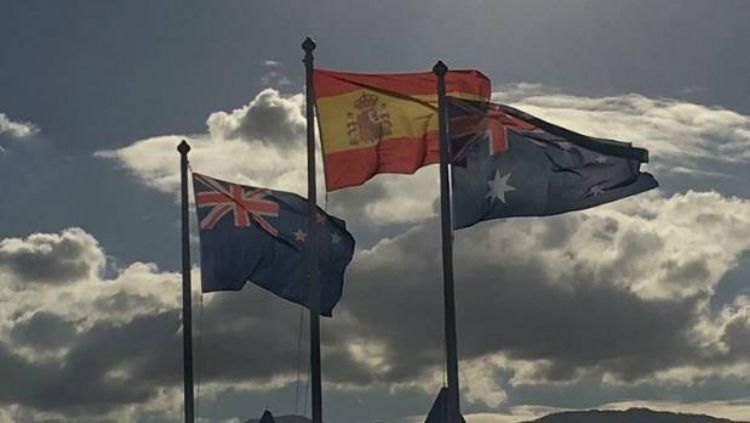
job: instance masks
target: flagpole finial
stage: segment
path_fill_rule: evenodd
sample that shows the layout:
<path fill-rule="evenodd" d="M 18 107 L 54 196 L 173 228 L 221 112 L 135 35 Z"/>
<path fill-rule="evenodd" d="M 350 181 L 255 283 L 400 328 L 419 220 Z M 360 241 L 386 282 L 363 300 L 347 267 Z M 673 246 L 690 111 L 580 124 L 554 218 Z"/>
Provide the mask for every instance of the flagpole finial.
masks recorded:
<path fill-rule="evenodd" d="M 314 40 L 308 36 L 308 38 L 307 36 L 302 44 L 302 48 L 307 52 L 311 52 L 316 48 L 316 44 Z"/>
<path fill-rule="evenodd" d="M 191 149 L 190 145 L 184 140 L 183 139 L 179 145 L 178 144 L 177 150 L 183 155 L 187 155 L 187 154 Z"/>
<path fill-rule="evenodd" d="M 448 68 L 442 60 L 440 60 L 434 65 L 433 69 L 433 73 L 434 73 L 438 76 L 443 76 L 448 72 Z"/>

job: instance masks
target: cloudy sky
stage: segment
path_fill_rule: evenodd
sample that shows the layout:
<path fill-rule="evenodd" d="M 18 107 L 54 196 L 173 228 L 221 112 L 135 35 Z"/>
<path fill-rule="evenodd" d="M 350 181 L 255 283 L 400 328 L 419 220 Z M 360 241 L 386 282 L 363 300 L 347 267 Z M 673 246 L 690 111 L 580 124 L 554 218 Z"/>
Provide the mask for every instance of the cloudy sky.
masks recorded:
<path fill-rule="evenodd" d="M 750 61 L 745 40 L 750 39 L 750 1 L 427 1 L 130 1 L 126 2 L 2 0 L 0 4 L 0 277 L 0 422 L 178 422 L 181 415 L 178 155 L 174 149 L 181 138 L 192 142 L 192 168 L 217 177 L 305 193 L 302 40 L 310 34 L 318 43 L 315 63 L 324 68 L 370 72 L 423 71 L 442 58 L 450 67 L 479 68 L 492 79 L 495 98 L 553 122 L 587 134 L 632 142 L 651 151 L 649 170 L 662 182 L 659 190 L 599 208 L 548 218 L 495 221 L 457 232 L 455 252 L 463 411 L 471 423 L 510 423 L 560 409 L 650 407 L 740 418 L 750 416 L 750 195 Z M 324 414 L 329 423 L 421 422 L 444 378 L 436 170 L 433 165 L 412 176 L 382 175 L 364 186 L 320 196 L 329 211 L 345 219 L 359 244 L 335 318 L 323 320 Z M 276 414 L 305 413 L 305 381 L 306 331 L 300 343 L 300 309 L 250 285 L 243 292 L 196 296 L 198 413 L 203 422 L 237 422 L 260 415 L 266 405 Z"/>

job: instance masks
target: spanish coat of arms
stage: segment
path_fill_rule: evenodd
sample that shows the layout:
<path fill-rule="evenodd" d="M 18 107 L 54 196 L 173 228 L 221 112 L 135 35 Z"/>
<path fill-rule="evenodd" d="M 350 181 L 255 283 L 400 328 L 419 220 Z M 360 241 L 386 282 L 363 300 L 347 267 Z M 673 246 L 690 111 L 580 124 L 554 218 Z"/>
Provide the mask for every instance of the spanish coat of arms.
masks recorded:
<path fill-rule="evenodd" d="M 389 114 L 384 103 L 378 101 L 378 96 L 372 94 L 364 93 L 353 103 L 357 111 L 347 113 L 347 132 L 350 145 L 373 144 L 377 144 L 383 137 L 392 134 L 392 125 Z"/>

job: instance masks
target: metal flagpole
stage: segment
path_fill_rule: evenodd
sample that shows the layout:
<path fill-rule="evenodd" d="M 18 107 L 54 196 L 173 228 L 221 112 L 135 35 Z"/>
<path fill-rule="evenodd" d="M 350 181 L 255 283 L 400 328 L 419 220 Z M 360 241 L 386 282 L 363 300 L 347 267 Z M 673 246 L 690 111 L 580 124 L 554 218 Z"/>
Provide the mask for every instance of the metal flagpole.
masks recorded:
<path fill-rule="evenodd" d="M 440 183 L 441 205 L 442 256 L 444 293 L 444 315 L 448 387 L 447 398 L 447 421 L 453 423 L 461 423 L 458 371 L 458 360 L 456 327 L 453 270 L 453 237 L 449 175 L 448 166 L 450 159 L 450 146 L 447 127 L 446 92 L 445 76 L 449 70 L 442 61 L 438 61 L 432 69 L 437 78 L 440 151 Z"/>
<path fill-rule="evenodd" d="M 183 322 L 183 366 L 184 388 L 184 403 L 185 423 L 194 423 L 193 365 L 192 328 L 191 276 L 191 265 L 189 240 L 188 195 L 188 153 L 191 149 L 188 143 L 183 140 L 177 148 L 181 156 L 181 186 L 182 208 L 181 212 L 182 226 L 182 274 L 183 278 L 182 295 L 183 308 L 182 312 Z"/>
<path fill-rule="evenodd" d="M 314 64 L 313 51 L 316 47 L 315 42 L 308 36 L 303 42 L 302 47 L 305 52 L 304 62 L 306 73 L 306 108 L 307 130 L 308 202 L 307 265 L 310 282 L 309 298 L 310 322 L 310 339 L 311 345 L 310 356 L 312 387 L 312 411 L 313 423 L 322 423 L 322 398 L 321 375 L 320 336 L 319 318 L 320 314 L 320 286 L 319 275 L 317 222 L 315 148 L 313 74 Z"/>

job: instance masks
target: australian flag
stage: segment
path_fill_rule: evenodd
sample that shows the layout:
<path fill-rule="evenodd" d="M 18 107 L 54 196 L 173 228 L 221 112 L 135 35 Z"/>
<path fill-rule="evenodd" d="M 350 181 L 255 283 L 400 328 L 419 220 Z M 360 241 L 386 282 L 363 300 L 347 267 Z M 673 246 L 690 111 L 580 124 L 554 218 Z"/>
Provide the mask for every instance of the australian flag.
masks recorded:
<path fill-rule="evenodd" d="M 646 191 L 659 186 L 651 174 L 640 172 L 640 164 L 648 162 L 648 151 L 623 142 L 588 137 L 552 124 L 505 105 L 470 101 L 449 97 L 447 102 L 452 156 L 452 184 L 455 228 L 468 227 L 485 220 L 517 216 L 545 216 L 592 207 Z"/>
<path fill-rule="evenodd" d="M 308 306 L 308 281 L 305 254 L 309 240 L 307 200 L 295 194 L 240 185 L 193 173 L 193 180 L 200 235 L 202 292 L 239 290 L 250 281 L 289 301 Z M 321 295 L 321 315 L 331 316 L 334 307 L 341 297 L 345 270 L 352 259 L 355 243 L 344 222 L 318 209 L 316 218 L 318 245 L 315 250 L 319 260 Z"/>

